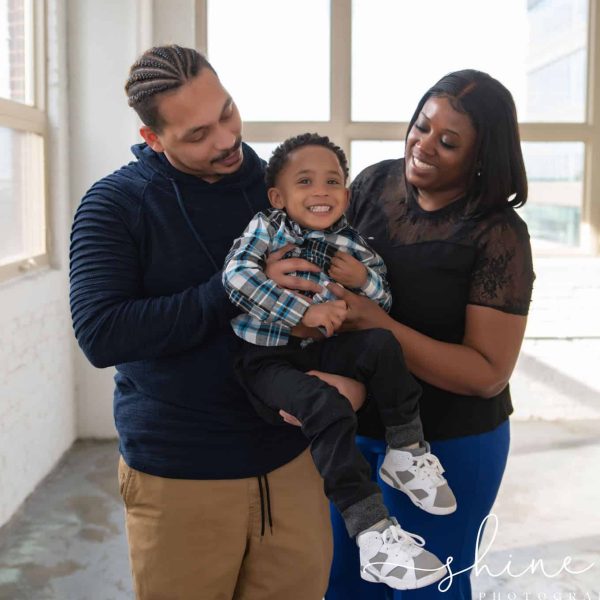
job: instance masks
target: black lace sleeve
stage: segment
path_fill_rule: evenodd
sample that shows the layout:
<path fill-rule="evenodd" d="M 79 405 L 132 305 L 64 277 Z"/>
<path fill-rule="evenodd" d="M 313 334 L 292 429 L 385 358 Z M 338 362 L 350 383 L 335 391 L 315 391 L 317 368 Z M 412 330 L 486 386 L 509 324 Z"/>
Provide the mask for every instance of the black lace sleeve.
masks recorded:
<path fill-rule="evenodd" d="M 510 210 L 497 217 L 478 239 L 476 261 L 472 272 L 468 303 L 494 308 L 509 313 L 527 316 L 531 299 L 533 283 L 535 276 L 533 269 L 530 241 L 526 224 L 518 217 L 514 211 Z"/>

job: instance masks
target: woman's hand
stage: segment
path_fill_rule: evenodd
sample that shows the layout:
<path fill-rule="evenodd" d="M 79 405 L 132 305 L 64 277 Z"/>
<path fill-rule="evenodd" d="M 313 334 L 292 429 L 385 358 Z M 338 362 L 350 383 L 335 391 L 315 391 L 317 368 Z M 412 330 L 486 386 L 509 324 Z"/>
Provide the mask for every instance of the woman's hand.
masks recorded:
<path fill-rule="evenodd" d="M 363 405 L 366 398 L 366 389 L 363 384 L 353 379 L 338 375 L 313 370 L 306 373 L 308 374 L 317 377 L 337 389 L 339 393 L 347 398 L 355 412 Z M 280 409 L 279 413 L 286 423 L 297 426 L 301 426 L 301 422 L 297 418 Z"/>
<path fill-rule="evenodd" d="M 310 328 L 316 328 L 321 327 L 326 330 L 326 337 L 330 337 L 340 328 L 346 317 L 347 311 L 347 307 L 345 302 L 341 300 L 335 300 L 311 305 L 305 312 L 301 322 L 306 326 Z"/>
<path fill-rule="evenodd" d="M 349 291 L 341 286 L 331 282 L 327 287 L 337 298 L 345 301 L 348 308 L 345 320 L 339 331 L 376 328 L 385 328 L 390 329 L 390 324 L 394 322 L 385 311 L 374 301 Z"/>
<path fill-rule="evenodd" d="M 300 271 L 306 271 L 318 273 L 322 270 L 318 266 L 304 259 L 298 258 L 281 259 L 285 254 L 296 246 L 289 244 L 270 254 L 267 259 L 264 271 L 267 277 L 272 280 L 281 287 L 293 291 L 308 291 L 316 293 L 320 293 L 324 290 L 318 284 L 309 280 L 289 274 Z"/>

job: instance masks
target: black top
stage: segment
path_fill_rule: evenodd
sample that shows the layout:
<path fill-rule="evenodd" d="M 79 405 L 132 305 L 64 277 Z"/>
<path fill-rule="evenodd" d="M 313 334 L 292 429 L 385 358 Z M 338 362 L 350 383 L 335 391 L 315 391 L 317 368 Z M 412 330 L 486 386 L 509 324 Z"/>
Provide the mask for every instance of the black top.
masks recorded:
<path fill-rule="evenodd" d="M 404 159 L 383 161 L 364 170 L 351 185 L 351 204 L 348 214 L 349 220 L 383 258 L 387 266 L 393 299 L 390 315 L 396 320 L 434 339 L 451 343 L 461 343 L 464 337 L 466 308 L 468 304 L 481 305 L 517 315 L 527 315 L 534 277 L 529 236 L 525 223 L 509 205 L 484 215 L 467 217 L 474 212 L 464 197 L 438 210 L 425 212 L 418 204 L 415 191 L 404 180 Z M 422 386 L 421 413 L 426 440 L 445 439 L 490 431 L 507 419 L 513 410 L 508 384 L 500 394 L 490 399 L 453 393 L 420 381 Z M 373 408 L 369 405 L 360 413 L 359 434 L 378 438 L 383 437 L 383 429 Z"/>

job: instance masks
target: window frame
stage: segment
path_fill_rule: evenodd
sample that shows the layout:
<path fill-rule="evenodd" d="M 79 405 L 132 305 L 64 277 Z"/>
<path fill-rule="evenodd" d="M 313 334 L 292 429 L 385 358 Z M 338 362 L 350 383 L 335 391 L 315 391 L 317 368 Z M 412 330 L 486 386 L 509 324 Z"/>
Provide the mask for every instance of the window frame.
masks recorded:
<path fill-rule="evenodd" d="M 298 134 L 300 130 L 315 131 L 329 136 L 342 147 L 352 162 L 351 141 L 403 141 L 407 132 L 408 122 L 352 122 L 351 113 L 352 0 L 330 0 L 331 14 L 331 27 L 330 120 L 321 122 L 244 122 L 244 138 L 257 142 L 273 142 Z M 584 122 L 526 122 L 518 123 L 522 142 L 584 142 L 584 165 L 583 194 L 581 209 L 581 240 L 579 248 L 564 251 L 564 255 L 600 255 L 600 38 L 600 8 L 595 0 L 588 1 L 586 118 Z M 208 46 L 207 15 L 207 0 L 196 0 L 196 47 L 206 55 Z"/>
<path fill-rule="evenodd" d="M 26 133 L 33 133 L 41 136 L 43 145 L 42 156 L 43 164 L 42 168 L 43 180 L 42 184 L 43 196 L 39 209 L 42 214 L 44 224 L 44 251 L 39 254 L 25 254 L 22 258 L 0 265 L 0 282 L 46 267 L 50 264 L 49 196 L 48 183 L 48 122 L 46 109 L 47 103 L 46 68 L 47 51 L 46 30 L 46 0 L 30 0 L 33 49 L 33 82 L 32 105 L 17 101 L 0 97 L 0 127 L 7 128 Z"/>

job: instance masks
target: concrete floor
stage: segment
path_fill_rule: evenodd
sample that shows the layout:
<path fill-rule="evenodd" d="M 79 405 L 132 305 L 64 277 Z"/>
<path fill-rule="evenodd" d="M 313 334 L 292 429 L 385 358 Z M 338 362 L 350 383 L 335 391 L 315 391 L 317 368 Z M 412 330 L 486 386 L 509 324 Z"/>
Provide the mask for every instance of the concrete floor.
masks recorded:
<path fill-rule="evenodd" d="M 498 530 L 494 539 L 492 523 L 488 524 L 481 550 L 491 544 L 489 551 L 480 561 L 481 573 L 473 578 L 476 599 L 509 600 L 559 600 L 600 599 L 600 420 L 562 422 L 518 421 L 513 423 L 513 440 L 507 473 L 494 511 L 498 519 Z M 0 531 L 0 600 L 122 600 L 132 598 L 122 511 L 116 480 L 117 442 L 78 442 L 28 500 L 13 520 Z M 543 567 L 538 563 L 535 574 L 531 574 L 531 561 L 543 559 Z M 567 571 L 561 567 L 568 556 L 573 557 Z"/>

